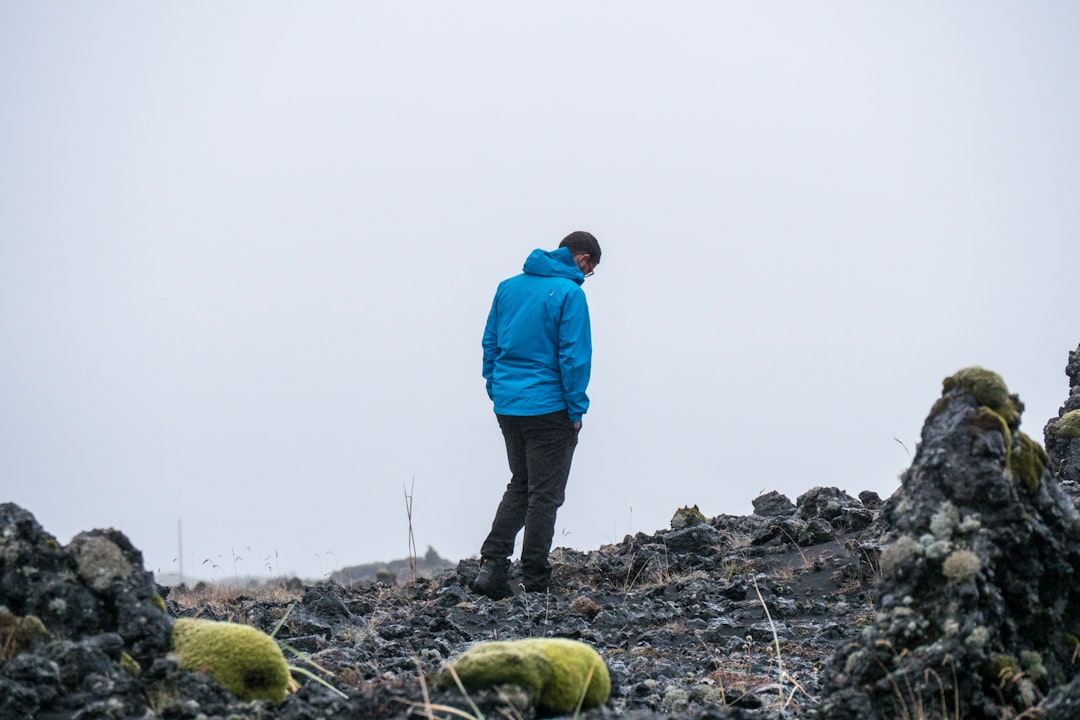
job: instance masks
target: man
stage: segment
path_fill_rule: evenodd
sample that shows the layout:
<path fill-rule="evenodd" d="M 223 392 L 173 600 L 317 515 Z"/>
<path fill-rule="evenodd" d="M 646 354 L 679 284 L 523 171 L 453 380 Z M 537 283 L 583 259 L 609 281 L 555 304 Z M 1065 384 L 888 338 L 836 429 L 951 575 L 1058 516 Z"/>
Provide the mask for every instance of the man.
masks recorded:
<path fill-rule="evenodd" d="M 497 600 L 510 595 L 509 562 L 518 532 L 524 528 L 521 553 L 522 581 L 526 591 L 545 591 L 550 583 L 551 567 L 548 560 L 558 508 L 562 505 L 572 460 L 582 422 L 589 405 L 586 389 L 590 378 L 592 346 L 588 308 L 581 285 L 600 263 L 601 249 L 594 235 L 580 230 L 566 236 L 555 251 L 534 250 L 525 261 L 523 273 L 499 283 L 483 335 L 483 374 L 505 442 L 512 477 L 499 505 L 489 534 L 481 547 L 481 568 L 472 589 Z"/>

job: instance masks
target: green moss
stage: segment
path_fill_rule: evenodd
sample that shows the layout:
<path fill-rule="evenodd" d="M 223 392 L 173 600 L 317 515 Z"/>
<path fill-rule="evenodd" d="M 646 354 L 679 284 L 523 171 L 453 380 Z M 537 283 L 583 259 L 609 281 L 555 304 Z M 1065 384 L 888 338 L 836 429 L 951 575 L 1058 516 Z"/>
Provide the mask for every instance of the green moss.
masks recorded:
<path fill-rule="evenodd" d="M 1041 445 L 1021 431 L 1018 435 L 1018 446 L 1011 454 L 1009 460 L 1009 467 L 1013 475 L 1014 482 L 1026 489 L 1029 493 L 1033 493 L 1038 489 L 1042 474 L 1049 463 L 1049 457 Z"/>
<path fill-rule="evenodd" d="M 0 611 L 0 660 L 7 660 L 31 649 L 40 640 L 50 636 L 49 632 L 39 618 L 33 615 L 18 616 L 6 611 Z"/>
<path fill-rule="evenodd" d="M 1049 463 L 1049 457 L 1041 445 L 1023 432 L 1017 432 L 1017 443 L 1014 447 L 1009 425 L 1004 417 L 987 406 L 981 406 L 966 416 L 966 421 L 973 432 L 996 431 L 1002 433 L 1007 451 L 1006 468 L 1011 474 L 1014 483 L 1031 494 L 1038 489 L 1042 474 Z"/>
<path fill-rule="evenodd" d="M 130 655 L 126 652 L 122 652 L 120 658 L 120 666 L 133 677 L 138 678 L 141 674 L 141 668 L 138 662 Z"/>
<path fill-rule="evenodd" d="M 972 395 L 978 404 L 992 409 L 1004 418 L 1009 426 L 1016 426 L 1019 422 L 1022 405 L 1017 397 L 1009 394 L 1007 387 L 1000 375 L 994 372 L 978 366 L 972 366 L 961 370 L 943 381 L 943 389 L 945 393 L 957 388 Z"/>
<path fill-rule="evenodd" d="M 1004 677 L 1009 677 L 1015 675 L 1019 668 L 1017 660 L 1013 657 L 1007 654 L 997 653 L 992 656 L 987 669 L 987 675 L 996 682 L 1000 680 Z"/>
<path fill-rule="evenodd" d="M 937 416 L 943 412 L 948 408 L 949 402 L 948 398 L 940 396 L 933 406 L 928 417 L 931 419 Z"/>
<path fill-rule="evenodd" d="M 981 406 L 969 413 L 966 418 L 968 425 L 974 432 L 995 431 L 1000 432 L 1003 436 L 1006 448 L 1010 448 L 1012 444 L 1012 436 L 1006 418 L 987 406 Z"/>
<path fill-rule="evenodd" d="M 1056 436 L 1069 438 L 1080 437 L 1080 409 L 1068 412 L 1051 425 L 1050 430 Z"/>
<path fill-rule="evenodd" d="M 151 603 L 156 607 L 163 612 L 167 612 L 166 605 L 164 600 L 159 594 L 155 593 L 150 599 Z"/>
<path fill-rule="evenodd" d="M 269 636 L 253 627 L 234 623 L 184 618 L 176 620 L 172 633 L 173 648 L 180 660 L 180 669 L 205 672 L 242 700 L 268 699 L 276 703 L 284 699 L 290 679 L 290 671 L 279 647 Z"/>
<path fill-rule="evenodd" d="M 582 709 L 602 706 L 610 692 L 610 677 L 604 661 L 591 646 L 577 641 L 559 638 L 538 638 L 512 641 L 495 641 L 478 643 L 449 664 L 468 690 L 484 689 L 503 684 L 518 685 L 532 697 L 539 710 L 552 713 L 569 713 L 575 711 L 580 701 Z M 444 688 L 455 686 L 448 669 L 439 673 L 438 682 Z"/>

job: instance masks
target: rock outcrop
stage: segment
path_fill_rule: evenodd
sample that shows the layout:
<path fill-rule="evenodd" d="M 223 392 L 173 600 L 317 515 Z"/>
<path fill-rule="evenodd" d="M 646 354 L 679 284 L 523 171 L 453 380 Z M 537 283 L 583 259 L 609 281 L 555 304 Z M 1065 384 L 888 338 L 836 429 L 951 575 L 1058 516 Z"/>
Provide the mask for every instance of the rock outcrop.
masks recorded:
<path fill-rule="evenodd" d="M 0 505 L 0 618 L 8 617 L 8 626 L 40 629 L 25 640 L 24 653 L 7 644 L 17 635 L 7 632 L 0 637 L 0 652 L 9 656 L 0 663 L 0 717 L 7 719 L 33 718 L 46 708 L 55 713 L 82 711 L 86 717 L 124 716 L 142 713 L 138 701 L 126 704 L 120 697 L 144 697 L 137 676 L 153 677 L 152 666 L 169 652 L 172 621 L 139 552 L 122 533 L 110 529 L 80 533 L 65 548 L 43 530 L 31 513 L 11 503 Z"/>
<path fill-rule="evenodd" d="M 331 573 L 330 580 L 346 586 L 357 583 L 370 582 L 392 583 L 405 582 L 415 578 L 431 578 L 444 571 L 454 567 L 454 562 L 441 557 L 435 549 L 429 546 L 423 556 L 407 559 L 399 559 L 384 563 L 372 563 L 348 566 Z"/>
<path fill-rule="evenodd" d="M 1049 420 L 1044 429 L 1045 446 L 1050 460 L 1050 468 L 1060 482 L 1080 483 L 1080 345 L 1076 350 L 1070 352 L 1065 374 L 1069 377 L 1069 394 L 1057 417 Z"/>
<path fill-rule="evenodd" d="M 902 476 L 902 486 L 887 502 L 883 518 L 891 539 L 879 557 L 881 580 L 876 602 L 877 618 L 833 658 L 818 716 L 828 720 L 917 717 L 930 708 L 935 717 L 945 708 L 963 708 L 963 717 L 975 720 L 1018 716 L 1036 706 L 1054 688 L 1069 683 L 1075 674 L 1080 625 L 1080 518 L 1049 470 L 1044 450 L 1019 429 L 1022 405 L 994 372 L 970 367 L 945 380 L 943 394 L 926 420 L 912 467 Z"/>

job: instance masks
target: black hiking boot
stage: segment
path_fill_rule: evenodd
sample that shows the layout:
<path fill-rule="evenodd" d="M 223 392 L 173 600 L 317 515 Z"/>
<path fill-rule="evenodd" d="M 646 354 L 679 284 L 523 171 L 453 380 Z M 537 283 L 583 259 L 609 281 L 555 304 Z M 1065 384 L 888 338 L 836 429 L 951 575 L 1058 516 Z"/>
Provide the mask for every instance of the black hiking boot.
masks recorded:
<path fill-rule="evenodd" d="M 479 573 L 471 585 L 473 590 L 494 600 L 510 597 L 513 593 L 509 581 L 509 561 L 505 559 L 500 560 L 484 559 Z"/>
<path fill-rule="evenodd" d="M 551 577 L 551 572 L 550 568 L 535 568 L 522 565 L 522 584 L 526 592 L 545 592 L 549 589 Z"/>

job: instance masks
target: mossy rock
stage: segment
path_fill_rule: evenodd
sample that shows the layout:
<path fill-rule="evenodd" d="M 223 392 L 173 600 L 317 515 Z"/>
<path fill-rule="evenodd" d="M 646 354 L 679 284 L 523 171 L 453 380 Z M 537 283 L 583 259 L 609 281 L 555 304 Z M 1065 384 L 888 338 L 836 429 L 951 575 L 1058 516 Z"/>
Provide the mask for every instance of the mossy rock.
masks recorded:
<path fill-rule="evenodd" d="M 692 506 L 685 506 L 676 510 L 670 522 L 671 528 L 675 530 L 683 529 L 705 523 L 707 519 L 699 509 L 697 505 Z"/>
<path fill-rule="evenodd" d="M 1018 425 L 1023 407 L 1018 397 L 1009 394 L 1008 388 L 999 374 L 978 366 L 972 366 L 961 370 L 943 381 L 943 389 L 945 393 L 957 388 L 973 396 L 978 404 L 992 409 L 1004 418 L 1010 427 Z"/>
<path fill-rule="evenodd" d="M 1015 675 L 1019 670 L 1019 663 L 1013 656 L 1002 653 L 995 653 L 991 658 L 986 671 L 987 677 L 996 682 L 1000 681 L 1005 677 L 1009 677 Z"/>
<path fill-rule="evenodd" d="M 30 650 L 39 642 L 52 636 L 39 618 L 33 615 L 17 616 L 5 610 L 0 610 L 0 661 L 11 659 L 17 655 Z"/>
<path fill-rule="evenodd" d="M 1025 433 L 1018 431 L 1015 447 L 1007 420 L 997 412 L 986 406 L 981 406 L 967 415 L 966 422 L 973 432 L 996 431 L 1002 434 L 1007 452 L 1006 466 L 1012 477 L 1014 484 L 1025 489 L 1029 493 L 1033 493 L 1038 489 L 1043 471 L 1049 464 L 1049 457 L 1041 445 Z"/>
<path fill-rule="evenodd" d="M 1034 493 L 1039 487 L 1042 475 L 1045 469 L 1049 464 L 1049 457 L 1045 450 L 1040 444 L 1021 431 L 1018 435 L 1018 447 L 1014 449 L 1009 458 L 1009 466 L 1015 482 L 1030 493 Z"/>
<path fill-rule="evenodd" d="M 1059 437 L 1070 438 L 1080 437 L 1080 408 L 1067 413 L 1057 420 L 1051 425 L 1050 430 L 1053 434 Z"/>
<path fill-rule="evenodd" d="M 965 419 L 972 432 L 996 431 L 1002 434 L 1006 449 L 1012 446 L 1012 435 L 1007 422 L 1004 417 L 997 412 L 986 406 L 981 406 L 969 412 Z"/>
<path fill-rule="evenodd" d="M 233 623 L 198 619 L 182 618 L 176 620 L 172 633 L 172 646 L 180 661 L 180 669 L 205 672 L 240 699 L 246 701 L 265 699 L 278 703 L 284 700 L 291 678 L 290 672 L 281 650 L 272 638 L 254 627 Z"/>
<path fill-rule="evenodd" d="M 608 699 L 611 686 L 609 672 L 602 658 L 591 646 L 581 642 L 560 638 L 537 638 L 511 641 L 490 641 L 476 644 L 442 670 L 437 679 L 441 687 L 452 688 L 455 684 L 449 668 L 453 669 L 467 690 L 481 690 L 504 684 L 517 685 L 527 692 L 540 711 L 550 713 L 571 713 L 579 707 L 586 709 L 600 706 Z"/>

